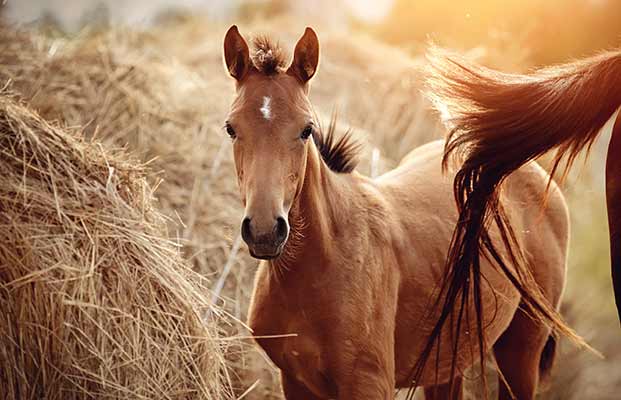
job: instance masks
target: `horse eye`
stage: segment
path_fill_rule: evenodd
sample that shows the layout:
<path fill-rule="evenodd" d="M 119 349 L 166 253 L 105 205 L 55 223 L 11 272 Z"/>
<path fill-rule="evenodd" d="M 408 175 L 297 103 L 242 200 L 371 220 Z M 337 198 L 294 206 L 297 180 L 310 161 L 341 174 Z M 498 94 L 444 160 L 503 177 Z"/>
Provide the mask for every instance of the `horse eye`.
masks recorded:
<path fill-rule="evenodd" d="M 227 123 L 225 127 L 227 133 L 231 139 L 234 139 L 236 137 L 236 133 L 232 126 L 231 125 Z"/>
<path fill-rule="evenodd" d="M 304 140 L 308 139 L 312 134 L 313 132 L 313 128 L 309 125 L 308 127 L 307 125 L 301 133 L 300 137 Z"/>

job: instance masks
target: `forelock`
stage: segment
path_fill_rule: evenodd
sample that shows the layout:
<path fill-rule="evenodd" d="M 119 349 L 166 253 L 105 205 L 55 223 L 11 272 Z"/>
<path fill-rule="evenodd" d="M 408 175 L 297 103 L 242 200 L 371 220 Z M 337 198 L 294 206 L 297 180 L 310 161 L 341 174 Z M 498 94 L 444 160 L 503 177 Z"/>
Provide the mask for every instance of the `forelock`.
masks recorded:
<path fill-rule="evenodd" d="M 267 75 L 272 75 L 284 71 L 287 57 L 284 51 L 277 42 L 272 41 L 269 37 L 262 35 L 253 38 L 253 49 L 252 60 L 256 69 L 261 72 Z"/>

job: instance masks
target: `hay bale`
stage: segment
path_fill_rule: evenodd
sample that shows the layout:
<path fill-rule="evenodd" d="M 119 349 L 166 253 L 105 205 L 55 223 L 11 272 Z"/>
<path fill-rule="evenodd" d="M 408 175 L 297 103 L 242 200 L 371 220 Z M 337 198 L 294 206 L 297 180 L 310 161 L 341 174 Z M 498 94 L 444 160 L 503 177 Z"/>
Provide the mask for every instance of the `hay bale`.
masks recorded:
<path fill-rule="evenodd" d="M 104 151 L 101 146 L 77 137 L 49 124 L 14 99 L 5 91 L 0 91 L 0 310 L 0 398 L 5 399 L 43 398 L 47 399 L 126 398 L 161 399 L 221 399 L 229 397 L 221 346 L 215 326 L 219 311 L 211 306 L 204 280 L 184 264 L 174 243 L 162 237 L 166 221 L 153 207 L 153 192 L 145 179 L 145 168 L 130 161 L 121 154 Z M 209 314 L 211 323 L 206 324 L 203 319 Z"/>
<path fill-rule="evenodd" d="M 95 136 L 108 146 L 126 147 L 145 161 L 151 161 L 152 170 L 161 171 L 163 180 L 158 190 L 158 201 L 171 219 L 170 230 L 181 239 L 186 256 L 191 257 L 196 270 L 212 276 L 218 273 L 227 260 L 231 239 L 229 227 L 236 226 L 241 218 L 235 180 L 231 178 L 232 163 L 228 156 L 230 141 L 221 128 L 228 103 L 222 100 L 222 93 L 232 92 L 230 82 L 222 70 L 222 64 L 210 79 L 203 78 L 167 57 L 147 34 L 134 34 L 119 30 L 83 36 L 69 40 L 51 38 L 32 32 L 0 31 L 0 83 L 11 81 L 11 88 L 45 119 L 61 121 L 64 125 L 85 127 L 83 133 L 87 136 Z"/>

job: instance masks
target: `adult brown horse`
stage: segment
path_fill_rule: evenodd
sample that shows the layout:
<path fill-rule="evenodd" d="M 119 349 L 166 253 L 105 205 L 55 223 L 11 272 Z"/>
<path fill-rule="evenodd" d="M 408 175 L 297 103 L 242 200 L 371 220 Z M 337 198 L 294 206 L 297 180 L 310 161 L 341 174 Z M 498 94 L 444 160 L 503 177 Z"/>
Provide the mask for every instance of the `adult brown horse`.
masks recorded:
<path fill-rule="evenodd" d="M 249 322 L 258 342 L 281 371 L 283 389 L 286 399 L 392 399 L 397 387 L 410 387 L 412 371 L 440 313 L 429 313 L 444 277 L 446 254 L 458 216 L 452 193 L 452 175 L 442 175 L 443 142 L 425 145 L 411 152 L 395 170 L 373 180 L 354 172 L 356 145 L 348 134 L 336 140 L 333 123 L 327 133 L 320 130 L 309 100 L 309 82 L 318 69 L 319 45 L 316 34 L 308 27 L 296 46 L 292 62 L 287 69 L 282 50 L 267 39 L 256 39 L 253 54 L 235 26 L 227 32 L 223 46 L 227 69 L 236 82 L 236 94 L 225 127 L 232 139 L 238 181 L 245 214 L 240 231 L 253 257 L 264 259 L 257 272 Z M 454 326 L 463 338 L 455 341 L 446 329 L 416 385 L 425 387 L 426 398 L 459 398 L 462 371 L 492 349 L 509 387 L 502 387 L 500 398 L 533 399 L 541 373 L 548 374 L 555 344 L 549 327 L 528 317 L 519 307 L 523 297 L 508 278 L 486 261 L 480 265 L 484 280 L 480 288 L 481 304 L 457 302 L 456 308 L 473 317 L 477 308 L 488 310 L 483 321 L 486 343 L 479 350 L 477 325 L 471 317 Z M 529 163 L 509 178 L 501 200 L 524 250 L 535 281 L 548 305 L 558 306 L 564 283 L 568 235 L 568 213 L 562 194 L 552 182 L 545 211 L 539 211 L 549 177 L 536 163 Z M 490 232 L 493 241 L 502 241 L 497 231 Z M 457 384 L 452 389 L 446 384 L 454 377 Z"/>
<path fill-rule="evenodd" d="M 431 56 L 430 94 L 448 118 L 451 129 L 445 150 L 444 161 L 446 166 L 451 155 L 458 153 L 462 164 L 454 179 L 454 192 L 460 212 L 459 221 L 449 252 L 447 278 L 445 282 L 441 316 L 435 327 L 421 360 L 427 357 L 443 325 L 455 307 L 459 295 L 472 296 L 474 303 L 478 302 L 477 288 L 470 289 L 469 279 L 477 282 L 481 250 L 496 259 L 499 268 L 506 271 L 535 316 L 562 330 L 566 328 L 524 276 L 508 271 L 509 263 L 519 272 L 529 270 L 520 256 L 523 249 L 511 238 L 515 231 L 511 222 L 502 216 L 502 203 L 497 201 L 503 182 L 514 172 L 530 161 L 554 149 L 558 149 L 552 165 L 555 172 L 564 159 L 565 173 L 582 149 L 590 147 L 602 128 L 621 105 L 621 51 L 606 52 L 591 58 L 560 66 L 548 68 L 526 75 L 504 74 L 471 64 L 455 55 L 437 50 Z M 606 164 L 606 189 L 610 238 L 612 278 L 618 311 L 621 317 L 621 112 L 614 123 Z M 492 220 L 508 240 L 503 242 L 508 258 L 499 258 L 497 245 L 488 239 L 488 220 Z"/>

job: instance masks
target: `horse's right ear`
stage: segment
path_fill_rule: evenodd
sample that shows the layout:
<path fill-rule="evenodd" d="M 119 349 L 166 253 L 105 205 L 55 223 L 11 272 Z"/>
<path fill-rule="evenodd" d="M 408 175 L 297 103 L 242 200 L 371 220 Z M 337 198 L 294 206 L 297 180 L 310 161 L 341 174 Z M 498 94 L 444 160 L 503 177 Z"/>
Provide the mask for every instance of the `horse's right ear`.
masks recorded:
<path fill-rule="evenodd" d="M 232 25 L 226 33 L 224 40 L 224 56 L 226 65 L 230 75 L 238 81 L 242 80 L 251 67 L 251 60 L 249 54 L 249 49 L 246 42 L 240 34 L 236 25 Z"/>

